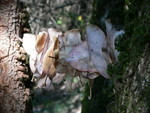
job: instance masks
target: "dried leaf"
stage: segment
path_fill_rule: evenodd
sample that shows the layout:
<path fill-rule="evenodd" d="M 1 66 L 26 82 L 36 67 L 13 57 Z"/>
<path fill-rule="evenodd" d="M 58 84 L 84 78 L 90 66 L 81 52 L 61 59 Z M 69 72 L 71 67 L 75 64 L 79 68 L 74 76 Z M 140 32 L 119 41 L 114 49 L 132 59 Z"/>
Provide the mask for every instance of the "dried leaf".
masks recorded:
<path fill-rule="evenodd" d="M 41 75 L 43 70 L 42 66 L 43 60 L 42 56 L 43 58 L 42 54 L 43 56 L 42 52 L 38 54 L 37 57 L 35 64 L 36 70 L 36 72 L 40 74 Z"/>
<path fill-rule="evenodd" d="M 54 40 L 55 42 L 55 37 L 57 37 L 57 38 L 62 35 L 62 32 L 58 31 L 58 30 L 53 28 L 49 28 L 48 30 L 49 38 L 50 36 L 50 40 L 49 47 Z"/>
<path fill-rule="evenodd" d="M 39 54 L 42 50 L 43 50 L 46 43 L 46 39 L 48 38 L 48 33 L 44 31 L 42 32 L 41 32 L 37 35 L 36 40 L 36 49 Z"/>
<path fill-rule="evenodd" d="M 98 77 L 99 75 L 100 74 L 96 72 L 94 73 L 86 72 L 82 72 L 82 76 L 89 79 L 94 79 Z"/>
<path fill-rule="evenodd" d="M 36 69 L 35 65 L 35 61 L 31 56 L 29 59 L 29 65 L 32 72 L 33 73 L 35 73 Z"/>
<path fill-rule="evenodd" d="M 34 72 L 35 74 L 36 69 L 35 65 L 37 54 L 37 52 L 35 48 L 35 44 L 36 36 L 32 34 L 25 33 L 23 36 L 23 47 L 28 55 L 30 55 L 29 62 L 30 68 L 33 74 Z"/>
<path fill-rule="evenodd" d="M 81 37 L 80 33 L 78 29 L 72 29 L 74 30 L 70 30 L 65 33 L 64 34 L 63 38 L 62 36 L 63 42 L 62 46 L 67 46 L 65 45 L 69 46 L 68 45 L 74 46 L 79 45 L 82 41 L 81 42 Z"/>
<path fill-rule="evenodd" d="M 74 67 L 68 66 L 67 65 L 67 70 L 66 75 L 68 75 L 74 77 L 75 77 L 76 73 L 76 69 L 72 68 Z"/>
<path fill-rule="evenodd" d="M 56 75 L 53 79 L 53 83 L 58 84 L 60 84 L 63 80 L 65 76 L 65 74 L 56 73 Z"/>
<path fill-rule="evenodd" d="M 45 77 L 43 76 L 48 75 L 48 76 L 51 80 L 56 74 L 56 68 L 58 56 L 59 55 L 55 53 L 58 53 L 59 49 L 58 51 L 59 46 L 59 42 L 58 37 L 61 33 L 62 32 L 59 32 L 56 30 L 52 28 L 51 28 L 48 30 L 50 39 L 49 47 L 45 54 L 43 58 L 42 67 L 43 71 L 42 76 Z"/>
<path fill-rule="evenodd" d="M 67 68 L 66 65 L 64 65 L 60 63 L 59 63 L 56 68 L 57 73 L 62 74 L 66 73 L 67 72 Z"/>
<path fill-rule="evenodd" d="M 26 53 L 31 56 L 32 56 L 32 57 L 35 61 L 37 53 L 37 52 L 35 48 L 36 36 L 32 34 L 26 33 L 23 35 L 23 48 L 24 48 Z"/>
<path fill-rule="evenodd" d="M 97 71 L 90 59 L 89 51 L 88 48 L 87 43 L 85 40 L 83 43 L 78 46 L 74 47 L 73 50 L 72 49 L 68 56 L 68 58 L 66 58 L 66 61 L 74 68 L 80 71 L 96 72 L 97 72 Z"/>
<path fill-rule="evenodd" d="M 68 64 L 66 61 L 66 57 L 67 59 L 69 52 L 75 47 L 73 46 L 63 46 L 62 48 L 61 46 L 59 53 L 59 57 L 58 62 L 62 64 L 63 65 L 67 66 Z"/>
<path fill-rule="evenodd" d="M 86 27 L 87 39 L 89 50 L 91 58 L 92 61 L 95 66 L 95 67 L 100 74 L 106 78 L 109 78 L 109 76 L 106 72 L 107 66 L 107 62 L 105 60 L 102 50 L 103 49 L 107 48 L 107 43 L 106 38 L 104 33 L 101 29 L 94 25 L 90 25 Z"/>
<path fill-rule="evenodd" d="M 44 74 L 50 76 L 48 77 L 53 78 L 54 77 L 56 73 L 55 64 L 55 54 L 54 56 L 53 49 L 54 49 L 52 46 L 50 49 L 49 47 L 49 51 L 48 49 L 44 57 L 42 66 Z"/>
<path fill-rule="evenodd" d="M 89 94 L 88 98 L 90 101 L 92 97 L 92 90 L 94 82 L 94 80 L 89 80 L 90 93 L 90 96 Z"/>
<path fill-rule="evenodd" d="M 124 31 L 123 30 L 117 31 L 116 30 L 112 25 L 110 22 L 110 20 L 106 20 L 105 22 L 106 28 L 107 38 L 109 49 L 108 47 L 109 54 L 111 58 L 112 62 L 117 61 L 117 57 L 119 53 L 118 52 L 115 48 L 115 41 L 116 37 L 122 34 L 124 34 Z"/>
<path fill-rule="evenodd" d="M 52 83 L 50 82 L 52 82 L 46 75 L 45 77 L 37 80 L 37 83 L 36 88 L 42 88 L 49 89 L 51 87 Z"/>

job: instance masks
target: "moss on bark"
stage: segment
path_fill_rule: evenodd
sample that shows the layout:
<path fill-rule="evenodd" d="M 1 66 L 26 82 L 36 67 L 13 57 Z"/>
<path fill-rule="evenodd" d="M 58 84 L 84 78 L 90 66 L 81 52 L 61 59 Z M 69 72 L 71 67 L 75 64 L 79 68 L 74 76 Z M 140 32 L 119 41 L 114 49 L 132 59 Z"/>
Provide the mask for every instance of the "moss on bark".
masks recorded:
<path fill-rule="evenodd" d="M 150 2 L 147 0 L 143 1 L 129 0 L 125 0 L 125 2 L 121 0 L 94 0 L 94 11 L 92 19 L 92 23 L 98 25 L 104 29 L 103 19 L 107 18 L 111 19 L 112 23 L 118 28 L 124 27 L 125 31 L 125 36 L 121 37 L 116 40 L 116 47 L 120 52 L 119 58 L 118 56 L 119 61 L 112 64 L 108 65 L 108 72 L 111 76 L 111 80 L 100 79 L 96 79 L 94 85 L 93 90 L 93 96 L 91 101 L 87 100 L 88 87 L 85 91 L 85 97 L 83 101 L 83 106 L 82 113 L 107 113 L 105 112 L 112 113 L 149 113 L 150 111 L 150 78 L 149 80 L 150 74 L 150 46 L 149 41 L 150 43 L 150 33 L 149 35 L 150 27 Z M 98 92 L 94 92 L 95 90 Z"/>

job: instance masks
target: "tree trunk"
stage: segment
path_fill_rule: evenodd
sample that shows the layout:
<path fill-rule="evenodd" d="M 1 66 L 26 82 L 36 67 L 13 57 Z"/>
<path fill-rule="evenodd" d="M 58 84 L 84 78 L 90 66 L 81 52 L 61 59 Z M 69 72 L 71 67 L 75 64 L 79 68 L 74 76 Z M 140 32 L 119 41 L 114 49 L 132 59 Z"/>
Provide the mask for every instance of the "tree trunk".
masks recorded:
<path fill-rule="evenodd" d="M 29 102 L 30 100 L 30 95 L 31 93 L 29 85 L 27 83 L 29 79 L 29 75 L 27 73 L 27 65 L 25 64 L 26 56 L 21 44 L 21 40 L 19 36 L 21 35 L 20 21 L 19 14 L 19 1 L 17 0 L 1 0 L 0 3 L 0 113 L 31 113 L 32 110 Z"/>
<path fill-rule="evenodd" d="M 102 29 L 104 25 L 100 22 L 106 17 L 109 18 L 114 25 L 118 28 L 121 26 L 123 26 L 125 30 L 125 35 L 117 39 L 116 48 L 120 51 L 120 55 L 118 57 L 119 61 L 116 62 L 109 65 L 107 70 L 111 78 L 109 81 L 101 78 L 96 79 L 93 88 L 93 95 L 92 100 L 88 100 L 87 96 L 88 88 L 86 88 L 85 97 L 82 104 L 82 113 L 150 113 L 150 33 L 149 35 L 150 27 L 150 12 L 149 8 L 150 2 L 149 0 L 140 1 L 132 0 L 125 0 L 127 1 L 119 0 L 94 0 L 94 8 L 92 20 L 93 23 L 99 25 Z"/>

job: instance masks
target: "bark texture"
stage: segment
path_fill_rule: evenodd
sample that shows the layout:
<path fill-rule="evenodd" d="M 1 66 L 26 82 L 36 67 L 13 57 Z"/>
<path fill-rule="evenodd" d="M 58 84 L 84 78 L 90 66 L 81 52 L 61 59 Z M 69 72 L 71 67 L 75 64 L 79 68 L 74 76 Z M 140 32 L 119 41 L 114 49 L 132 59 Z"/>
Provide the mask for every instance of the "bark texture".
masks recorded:
<path fill-rule="evenodd" d="M 29 106 L 30 94 L 30 89 L 26 83 L 25 82 L 29 79 L 29 75 L 26 73 L 27 69 L 27 67 L 25 64 L 26 56 L 21 44 L 20 34 L 21 34 L 20 24 L 19 11 L 19 2 L 14 0 L 1 0 L 0 3 L 0 113 L 30 113 L 31 111 L 31 107 Z"/>
<path fill-rule="evenodd" d="M 108 65 L 107 71 L 111 77 L 111 78 L 107 83 L 106 80 L 96 79 L 93 88 L 93 96 L 91 101 L 87 100 L 87 92 L 85 92 L 85 97 L 83 103 L 82 113 L 140 113 L 150 113 L 150 56 L 150 33 L 149 35 L 150 27 L 150 7 L 149 9 L 150 1 L 148 0 L 141 1 L 133 0 L 124 0 L 126 1 L 118 0 L 95 0 L 95 10 L 93 16 L 93 23 L 97 24 L 100 26 L 104 25 L 100 22 L 105 18 L 109 18 L 118 30 L 122 25 L 125 31 L 124 36 L 116 39 L 116 47 L 120 52 L 118 57 L 118 61 Z"/>
<path fill-rule="evenodd" d="M 136 63 L 137 64 L 131 64 L 131 62 L 127 68 L 126 67 L 126 71 L 124 74 L 123 83 L 116 82 L 115 91 L 116 99 L 117 97 L 116 105 L 110 105 L 113 106 L 110 111 L 110 112 L 123 113 L 149 113 L 150 111 L 149 105 L 150 105 L 149 100 L 150 102 L 150 94 L 149 96 L 150 86 L 150 50 L 149 51 L 150 45 L 148 44 L 146 44 L 145 49 L 142 55 Z"/>

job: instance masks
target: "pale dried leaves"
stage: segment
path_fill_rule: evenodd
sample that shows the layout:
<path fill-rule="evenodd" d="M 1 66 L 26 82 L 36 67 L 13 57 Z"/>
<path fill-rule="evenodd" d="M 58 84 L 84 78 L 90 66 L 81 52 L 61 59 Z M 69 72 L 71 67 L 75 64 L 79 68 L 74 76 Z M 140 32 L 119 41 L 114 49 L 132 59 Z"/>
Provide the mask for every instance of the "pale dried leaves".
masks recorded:
<path fill-rule="evenodd" d="M 117 61 L 117 57 L 118 53 L 115 49 L 115 38 L 119 35 L 124 33 L 124 31 L 116 31 L 111 24 L 109 20 L 107 20 L 106 22 L 105 20 L 106 29 L 106 33 L 107 35 L 98 27 L 94 25 L 89 25 L 86 27 L 86 31 L 87 39 L 83 41 L 81 39 L 81 35 L 79 30 L 78 29 L 74 29 L 66 32 L 67 33 L 63 33 L 53 28 L 48 29 L 47 33 L 46 31 L 41 32 L 37 35 L 36 36 L 32 34 L 24 34 L 23 41 L 23 46 L 28 55 L 30 55 L 30 66 L 32 73 L 33 71 L 34 76 L 39 77 L 43 82 L 43 78 L 46 82 L 44 83 L 50 84 L 49 80 L 46 79 L 53 79 L 56 75 L 60 74 L 64 74 L 62 75 L 69 74 L 73 76 L 73 77 L 81 75 L 82 76 L 89 79 L 94 79 L 98 76 L 101 75 L 106 78 L 110 78 L 106 71 L 107 67 L 108 64 Z"/>

